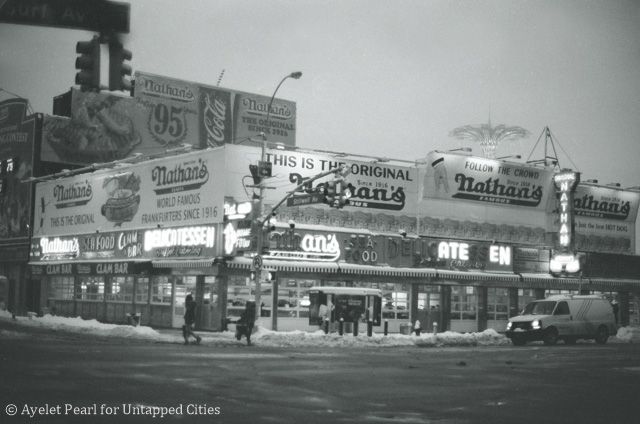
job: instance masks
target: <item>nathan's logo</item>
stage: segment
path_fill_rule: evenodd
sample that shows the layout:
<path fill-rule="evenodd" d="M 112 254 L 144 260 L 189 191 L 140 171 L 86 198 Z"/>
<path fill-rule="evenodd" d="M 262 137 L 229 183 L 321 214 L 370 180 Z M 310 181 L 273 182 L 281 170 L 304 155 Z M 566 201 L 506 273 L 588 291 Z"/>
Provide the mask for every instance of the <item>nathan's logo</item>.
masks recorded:
<path fill-rule="evenodd" d="M 40 246 L 42 254 L 41 260 L 47 260 L 67 258 L 76 258 L 79 254 L 79 243 L 77 238 L 67 239 L 61 239 L 57 237 L 53 239 L 45 238 L 40 239 Z"/>
<path fill-rule="evenodd" d="M 269 238 L 269 242 L 275 244 L 275 249 L 269 250 L 269 254 L 264 256 L 270 258 L 279 259 L 302 260 L 327 261 L 335 261 L 339 259 L 341 253 L 340 249 L 340 245 L 335 234 L 306 234 L 302 236 L 294 231 L 286 231 L 282 232 L 272 232 Z"/>
<path fill-rule="evenodd" d="M 351 181 L 346 186 L 351 192 L 348 205 L 356 207 L 369 208 L 388 210 L 403 210 L 406 202 L 406 196 L 404 191 L 404 187 L 391 185 L 384 183 L 376 183 L 376 187 L 372 187 L 368 185 L 354 185 Z M 322 193 L 327 182 L 318 183 L 315 187 L 312 182 L 301 187 L 301 191 L 310 195 Z M 308 179 L 297 173 L 291 173 L 289 177 L 290 182 L 297 184 L 301 184 Z M 406 180 L 411 181 L 407 173 Z"/>
<path fill-rule="evenodd" d="M 195 101 L 195 96 L 189 87 L 180 86 L 175 84 L 171 84 L 166 82 L 159 82 L 151 79 L 145 78 L 142 86 L 144 94 L 161 97 L 183 102 L 191 102 Z"/>
<path fill-rule="evenodd" d="M 208 181 L 209 174 L 206 162 L 199 158 L 195 161 L 186 162 L 181 164 L 175 164 L 173 168 L 169 168 L 165 166 L 158 166 L 154 167 L 151 173 L 151 177 L 156 187 L 153 191 L 158 195 L 198 189 Z"/>
<path fill-rule="evenodd" d="M 601 200 L 595 200 L 593 195 L 586 195 L 579 198 L 574 198 L 573 202 L 575 214 L 579 216 L 602 218 L 620 220 L 625 220 L 628 218 L 631 208 L 631 203 L 628 201 L 624 201 L 619 199 Z"/>
<path fill-rule="evenodd" d="M 289 104 L 284 103 L 276 104 L 272 103 L 270 113 L 268 113 L 268 103 L 259 102 L 254 98 L 246 97 L 242 99 L 242 105 L 246 108 L 248 112 L 254 114 L 265 115 L 269 114 L 270 118 L 288 119 L 292 118 L 294 114 Z"/>
<path fill-rule="evenodd" d="M 469 200 L 532 207 L 538 206 L 543 196 L 543 187 L 531 184 L 530 186 L 522 187 L 502 183 L 499 178 L 489 178 L 483 181 L 479 181 L 462 173 L 455 174 L 455 182 L 458 183 L 457 192 L 451 197 Z"/>
<path fill-rule="evenodd" d="M 59 209 L 84 205 L 88 203 L 92 199 L 93 193 L 92 187 L 89 180 L 79 182 L 75 182 L 66 185 L 62 184 L 56 184 L 53 189 L 53 195 L 55 203 L 55 207 Z"/>

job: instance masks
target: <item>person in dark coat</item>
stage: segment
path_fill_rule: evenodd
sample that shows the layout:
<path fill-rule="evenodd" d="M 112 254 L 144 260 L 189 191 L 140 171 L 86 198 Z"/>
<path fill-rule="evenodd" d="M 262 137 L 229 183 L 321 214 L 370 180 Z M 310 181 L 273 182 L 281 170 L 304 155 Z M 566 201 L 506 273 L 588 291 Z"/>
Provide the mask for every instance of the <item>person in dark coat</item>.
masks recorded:
<path fill-rule="evenodd" d="M 241 340 L 242 336 L 245 336 L 247 340 L 247 344 L 251 345 L 250 337 L 254 326 L 256 314 L 255 302 L 247 302 L 245 309 L 242 313 L 239 320 L 236 321 L 236 329 L 235 336 L 237 340 Z"/>
<path fill-rule="evenodd" d="M 193 299 L 192 295 L 190 294 L 185 297 L 185 309 L 183 330 L 184 344 L 187 345 L 189 344 L 189 338 L 191 337 L 195 338 L 196 345 L 201 342 L 201 337 L 197 335 L 193 332 L 193 326 L 195 322 L 195 315 L 196 303 Z"/>

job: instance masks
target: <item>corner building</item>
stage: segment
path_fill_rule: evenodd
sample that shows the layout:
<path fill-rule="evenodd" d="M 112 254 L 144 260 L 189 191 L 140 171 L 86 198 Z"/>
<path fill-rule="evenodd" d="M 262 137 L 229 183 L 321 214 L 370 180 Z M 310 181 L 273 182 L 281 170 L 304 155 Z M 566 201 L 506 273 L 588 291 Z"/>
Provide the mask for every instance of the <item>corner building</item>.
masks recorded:
<path fill-rule="evenodd" d="M 32 283 L 40 288 L 40 303 L 47 312 L 122 323 L 138 316 L 143 324 L 161 327 L 181 327 L 185 295 L 193 292 L 198 303 L 197 328 L 217 331 L 224 329 L 227 317 L 239 316 L 247 301 L 254 299 L 256 287 L 252 275 L 256 246 L 255 218 L 269 213 L 293 188 L 316 175 L 343 165 L 352 172 L 344 179 L 353 194 L 347 206 L 339 210 L 317 202 L 312 193 L 334 175 L 313 181 L 275 210 L 276 222 L 266 230 L 260 283 L 262 306 L 261 324 L 277 330 L 316 330 L 319 326 L 310 324 L 310 288 L 320 286 L 364 287 L 382 290 L 382 317 L 391 332 L 405 332 L 408 324 L 419 320 L 424 331 L 480 331 L 490 327 L 503 332 L 509 316 L 516 314 L 527 302 L 554 293 L 600 293 L 618 301 L 620 324 L 638 324 L 638 298 L 640 294 L 640 260 L 635 254 L 635 227 L 640 193 L 603 186 L 579 184 L 576 190 L 574 240 L 581 267 L 576 274 L 553 276 L 548 267 L 557 243 L 558 216 L 552 169 L 446 152 L 432 152 L 420 163 L 370 161 L 317 151 L 267 149 L 266 158 L 272 165 L 272 177 L 266 180 L 261 212 L 249 186 L 249 167 L 260 160 L 261 150 L 253 146 L 227 144 L 220 147 L 171 156 L 35 184 L 36 207 L 30 257 Z M 367 326 L 363 315 L 358 322 L 363 332 Z"/>

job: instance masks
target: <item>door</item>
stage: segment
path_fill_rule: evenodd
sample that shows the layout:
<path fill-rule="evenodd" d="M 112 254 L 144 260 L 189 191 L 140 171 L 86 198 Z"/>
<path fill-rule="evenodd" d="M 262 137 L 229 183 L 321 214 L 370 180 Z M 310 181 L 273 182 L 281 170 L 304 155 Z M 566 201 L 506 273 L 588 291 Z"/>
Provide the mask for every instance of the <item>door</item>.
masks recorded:
<path fill-rule="evenodd" d="M 221 329 L 222 321 L 222 314 L 218 299 L 218 285 L 215 280 L 215 277 L 207 276 L 204 281 L 202 299 L 199 305 L 200 312 L 197 324 L 197 328 L 213 331 L 217 331 Z"/>

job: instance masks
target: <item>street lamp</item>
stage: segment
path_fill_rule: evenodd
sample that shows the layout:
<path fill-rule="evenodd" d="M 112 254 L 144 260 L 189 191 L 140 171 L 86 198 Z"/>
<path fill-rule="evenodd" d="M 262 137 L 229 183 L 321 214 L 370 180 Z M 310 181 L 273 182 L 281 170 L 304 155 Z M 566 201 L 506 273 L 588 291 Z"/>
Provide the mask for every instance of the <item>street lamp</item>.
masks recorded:
<path fill-rule="evenodd" d="M 256 256 L 261 257 L 264 244 L 264 223 L 262 219 L 262 214 L 264 189 L 264 180 L 261 180 L 259 188 L 259 195 L 257 208 L 258 212 L 258 225 L 256 239 Z M 261 280 L 262 260 L 254 261 L 255 267 L 255 288 L 256 320 L 261 318 Z M 272 104 L 277 92 L 282 84 L 289 78 L 298 79 L 302 76 L 302 72 L 297 71 L 285 76 L 279 83 L 274 91 L 268 104 L 266 121 L 267 131 L 270 127 L 269 121 Z M 266 159 L 267 135 L 265 131 L 261 133 L 262 139 L 261 153 L 259 169 Z"/>

